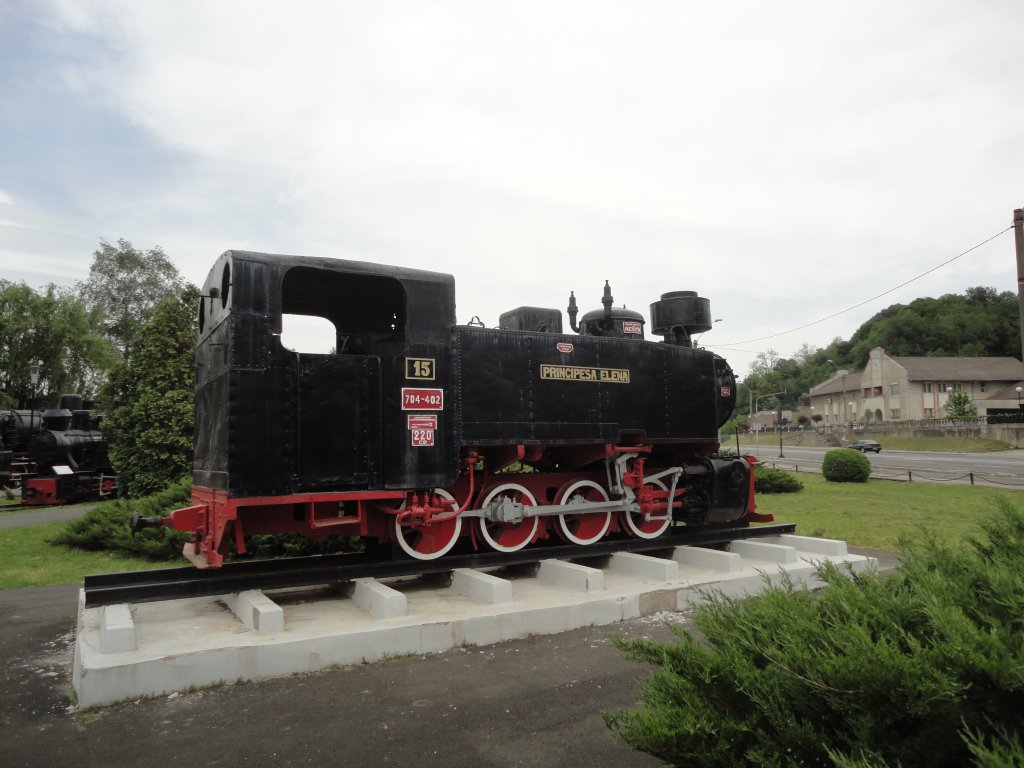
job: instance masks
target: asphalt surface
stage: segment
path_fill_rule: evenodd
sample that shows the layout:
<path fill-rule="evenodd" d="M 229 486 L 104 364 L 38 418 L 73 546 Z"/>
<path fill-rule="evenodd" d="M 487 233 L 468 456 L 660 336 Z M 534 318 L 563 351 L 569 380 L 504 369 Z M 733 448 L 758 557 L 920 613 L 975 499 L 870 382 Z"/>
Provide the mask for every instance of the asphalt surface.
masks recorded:
<path fill-rule="evenodd" d="M 459 649 L 437 655 L 404 657 L 384 662 L 273 680 L 225 686 L 80 712 L 71 707 L 70 671 L 77 586 L 70 585 L 0 592 L 0 652 L 7 661 L 0 676 L 0 724 L 3 764 L 9 768 L 48 766 L 289 766 L 293 765 L 542 766 L 655 766 L 660 762 L 617 741 L 602 721 L 601 712 L 634 705 L 646 667 L 624 659 L 608 640 L 608 635 L 670 637 L 664 617 L 648 617 L 605 628 L 592 628 L 478 648 Z"/>
<path fill-rule="evenodd" d="M 658 766 L 659 760 L 628 748 L 606 728 L 602 712 L 634 706 L 649 667 L 627 660 L 608 640 L 612 636 L 670 640 L 673 626 L 688 624 L 684 614 L 662 613 L 612 625 L 431 655 L 402 657 L 384 662 L 138 700 L 100 709 L 78 711 L 73 705 L 71 670 L 78 584 L 0 591 L 0 656 L 7 661 L 0 672 L 0 754 L 6 768 L 142 766 L 276 766 L 308 765 L 489 767 L 586 765 L 594 768 Z M 899 564 L 892 554 L 856 549 L 858 553 L 879 555 L 881 571 Z"/>
<path fill-rule="evenodd" d="M 69 506 L 45 507 L 37 509 L 26 509 L 18 507 L 0 507 L 0 524 L 0 529 L 18 528 L 51 523 L 64 522 L 78 518 L 97 505 L 94 503 Z"/>

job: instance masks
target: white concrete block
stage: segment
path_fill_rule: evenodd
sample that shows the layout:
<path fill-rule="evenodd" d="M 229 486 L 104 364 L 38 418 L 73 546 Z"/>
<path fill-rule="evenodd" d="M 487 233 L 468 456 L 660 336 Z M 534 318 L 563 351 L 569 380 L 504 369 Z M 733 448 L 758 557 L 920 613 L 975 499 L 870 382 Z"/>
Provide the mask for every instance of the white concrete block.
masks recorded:
<path fill-rule="evenodd" d="M 784 564 L 796 563 L 799 558 L 797 552 L 793 547 L 776 544 L 767 544 L 760 541 L 748 540 L 738 540 L 732 542 L 728 545 L 730 550 L 744 558 Z"/>
<path fill-rule="evenodd" d="M 281 607 L 259 590 L 250 590 L 225 596 L 225 603 L 232 612 L 252 631 L 266 633 L 284 630 L 284 614 Z"/>
<path fill-rule="evenodd" d="M 533 635 L 542 635 L 555 634 L 577 628 L 583 625 L 580 615 L 579 604 L 535 608 L 525 612 L 529 633 Z"/>
<path fill-rule="evenodd" d="M 742 557 L 738 554 L 721 550 L 691 546 L 676 547 L 673 553 L 673 559 L 685 566 L 727 572 L 736 572 L 742 569 Z"/>
<path fill-rule="evenodd" d="M 353 580 L 354 585 L 353 600 L 359 607 L 368 612 L 375 618 L 382 619 L 394 618 L 405 615 L 407 608 L 407 599 L 404 594 L 385 585 L 372 578 L 367 577 Z"/>
<path fill-rule="evenodd" d="M 490 604 L 508 603 L 513 601 L 511 581 L 480 571 L 462 568 L 453 570 L 452 588 L 456 593 L 471 599 Z"/>
<path fill-rule="evenodd" d="M 760 541 L 767 543 L 789 546 L 801 551 L 830 556 L 842 557 L 848 554 L 847 546 L 845 541 L 795 535 L 791 534 L 783 534 L 778 536 L 766 537 Z"/>
<path fill-rule="evenodd" d="M 105 606 L 101 611 L 100 630 L 100 644 L 102 653 L 115 653 L 136 650 L 136 639 L 135 624 L 127 604 Z"/>
<path fill-rule="evenodd" d="M 380 660 L 388 657 L 435 652 L 462 645 L 481 645 L 594 625 L 603 625 L 674 608 L 685 609 L 712 591 L 738 595 L 754 594 L 787 575 L 798 585 L 816 586 L 815 569 L 808 550 L 797 549 L 797 562 L 766 564 L 766 554 L 789 547 L 762 543 L 758 556 L 739 570 L 731 570 L 739 554 L 693 548 L 681 553 L 682 560 L 707 558 L 730 570 L 690 565 L 679 579 L 679 560 L 620 553 L 608 572 L 553 561 L 537 570 L 547 579 L 566 579 L 571 586 L 533 579 L 516 580 L 515 602 L 485 603 L 468 599 L 445 585 L 397 582 L 394 589 L 370 578 L 355 581 L 352 600 L 331 595 L 322 600 L 280 603 L 287 620 L 287 632 L 243 631 L 226 604 L 231 596 L 185 599 L 155 604 L 86 609 L 80 604 L 72 680 L 82 708 L 224 682 L 259 679 Z M 875 566 L 871 557 L 820 555 L 824 558 L 849 565 L 855 572 Z M 491 595 L 505 588 L 475 574 L 466 583 L 489 585 Z M 133 623 L 135 650 L 114 652 L 125 639 Z"/>
<path fill-rule="evenodd" d="M 580 611 L 579 616 L 580 626 L 601 626 L 619 622 L 630 618 L 634 618 L 640 615 L 638 595 L 630 595 L 611 599 L 603 599 L 580 604 Z"/>
<path fill-rule="evenodd" d="M 627 552 L 616 552 L 610 557 L 609 567 L 611 571 L 645 579 L 664 581 L 675 580 L 679 578 L 679 564 L 674 560 Z"/>
<path fill-rule="evenodd" d="M 537 575 L 539 581 L 552 585 L 589 593 L 603 591 L 605 587 L 603 570 L 598 569 L 566 561 L 556 560 L 545 560 L 540 563 Z"/>
<path fill-rule="evenodd" d="M 523 638 L 531 635 L 531 629 L 527 620 L 527 613 L 523 611 L 517 611 L 513 613 L 468 617 L 460 622 L 462 642 L 466 645 L 488 645 L 505 640 Z"/>

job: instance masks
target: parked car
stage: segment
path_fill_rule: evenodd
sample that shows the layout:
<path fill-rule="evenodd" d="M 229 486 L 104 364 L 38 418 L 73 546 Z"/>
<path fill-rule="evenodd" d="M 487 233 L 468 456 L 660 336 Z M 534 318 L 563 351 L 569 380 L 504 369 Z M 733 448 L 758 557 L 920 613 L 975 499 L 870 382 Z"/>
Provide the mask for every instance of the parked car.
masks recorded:
<path fill-rule="evenodd" d="M 871 452 L 880 453 L 881 447 L 878 442 L 871 440 L 857 440 L 847 447 L 862 452 L 862 453 Z"/>

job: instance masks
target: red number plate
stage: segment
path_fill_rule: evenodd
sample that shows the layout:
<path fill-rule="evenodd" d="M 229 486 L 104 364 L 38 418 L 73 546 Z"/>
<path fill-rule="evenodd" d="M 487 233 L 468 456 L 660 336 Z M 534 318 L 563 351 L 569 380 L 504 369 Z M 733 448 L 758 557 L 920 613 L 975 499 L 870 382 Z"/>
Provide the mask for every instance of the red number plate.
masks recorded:
<path fill-rule="evenodd" d="M 411 445 L 415 447 L 428 447 L 434 445 L 434 430 L 427 430 L 413 429 L 411 432 Z"/>
<path fill-rule="evenodd" d="M 443 410 L 443 389 L 414 388 L 402 388 L 402 410 Z"/>

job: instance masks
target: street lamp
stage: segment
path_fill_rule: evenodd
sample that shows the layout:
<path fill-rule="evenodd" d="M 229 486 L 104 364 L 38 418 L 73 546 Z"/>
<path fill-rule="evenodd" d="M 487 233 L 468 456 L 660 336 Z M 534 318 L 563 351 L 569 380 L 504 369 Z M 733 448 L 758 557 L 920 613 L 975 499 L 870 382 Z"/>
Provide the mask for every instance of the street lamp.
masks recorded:
<path fill-rule="evenodd" d="M 782 428 L 783 424 L 782 411 L 782 405 L 780 400 L 778 407 L 779 441 L 779 453 L 778 458 L 784 458 L 783 447 L 783 435 Z"/>
<path fill-rule="evenodd" d="M 34 426 L 34 416 L 36 400 L 36 388 L 39 380 L 40 364 L 37 362 L 32 362 L 29 366 L 30 380 L 32 388 L 32 399 L 30 405 L 30 432 Z"/>
<path fill-rule="evenodd" d="M 1018 410 L 1022 410 L 1023 407 L 1021 401 L 1022 389 L 1024 389 L 1020 385 L 1015 388 L 1016 392 L 1018 401 Z"/>

